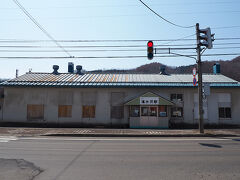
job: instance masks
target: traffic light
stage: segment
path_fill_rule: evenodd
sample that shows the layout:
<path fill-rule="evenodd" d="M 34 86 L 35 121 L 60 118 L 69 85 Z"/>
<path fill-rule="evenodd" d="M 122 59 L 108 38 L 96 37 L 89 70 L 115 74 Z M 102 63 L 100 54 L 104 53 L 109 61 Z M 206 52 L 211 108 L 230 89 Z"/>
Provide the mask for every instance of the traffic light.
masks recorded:
<path fill-rule="evenodd" d="M 199 32 L 200 36 L 199 37 L 200 41 L 200 45 L 202 46 L 206 46 L 208 49 L 212 49 L 213 45 L 212 44 L 212 40 L 213 42 L 212 36 L 215 36 L 211 34 L 211 29 L 209 27 L 205 29 L 200 29 Z"/>
<path fill-rule="evenodd" d="M 148 41 L 147 46 L 147 56 L 149 60 L 152 60 L 154 55 L 152 54 L 154 54 L 153 49 L 153 42 L 152 41 Z"/>

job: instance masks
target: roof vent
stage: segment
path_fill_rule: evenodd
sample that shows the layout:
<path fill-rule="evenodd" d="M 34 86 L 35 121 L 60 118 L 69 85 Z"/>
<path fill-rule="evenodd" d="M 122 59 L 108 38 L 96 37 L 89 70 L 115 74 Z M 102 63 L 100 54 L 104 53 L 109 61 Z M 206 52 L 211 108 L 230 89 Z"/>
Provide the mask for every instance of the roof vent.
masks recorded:
<path fill-rule="evenodd" d="M 213 67 L 213 74 L 220 74 L 220 64 L 219 63 L 215 63 Z"/>
<path fill-rule="evenodd" d="M 166 66 L 164 65 L 163 64 L 160 68 L 160 74 L 163 75 L 167 75 L 166 70 Z"/>
<path fill-rule="evenodd" d="M 72 62 L 68 62 L 68 73 L 73 73 L 74 71 L 74 63 Z"/>
<path fill-rule="evenodd" d="M 81 65 L 77 65 L 76 67 L 77 71 L 76 73 L 80 75 L 84 74 L 82 72 L 82 66 Z"/>
<path fill-rule="evenodd" d="M 53 74 L 56 74 L 57 76 L 59 67 L 58 65 L 53 65 L 53 71 L 54 69 Z"/>

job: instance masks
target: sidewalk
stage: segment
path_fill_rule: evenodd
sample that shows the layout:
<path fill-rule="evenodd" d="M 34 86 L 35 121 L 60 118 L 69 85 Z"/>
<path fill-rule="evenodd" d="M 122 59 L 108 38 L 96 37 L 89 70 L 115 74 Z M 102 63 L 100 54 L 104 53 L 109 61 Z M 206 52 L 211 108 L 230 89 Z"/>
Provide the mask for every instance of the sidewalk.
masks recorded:
<path fill-rule="evenodd" d="M 115 129 L 81 128 L 34 128 L 12 127 L 0 127 L 0 136 L 16 136 L 21 137 L 44 136 L 62 136 L 95 137 L 212 137 L 216 136 L 218 137 L 233 136 L 240 137 L 240 129 L 205 129 L 205 134 L 200 134 L 198 129 L 193 129 L 178 130 L 168 129 L 161 130 L 157 129 Z"/>

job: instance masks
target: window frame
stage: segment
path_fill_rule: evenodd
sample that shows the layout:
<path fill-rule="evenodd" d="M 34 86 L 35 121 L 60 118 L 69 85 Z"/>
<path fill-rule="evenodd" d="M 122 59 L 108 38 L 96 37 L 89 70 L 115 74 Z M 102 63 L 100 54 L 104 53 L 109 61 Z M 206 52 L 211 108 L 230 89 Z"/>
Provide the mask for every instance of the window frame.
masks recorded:
<path fill-rule="evenodd" d="M 140 113 L 141 117 L 145 117 L 149 116 L 149 106 L 141 106 L 140 111 Z M 143 109 L 147 108 L 145 109 L 147 109 L 147 112 L 144 116 L 143 113 Z"/>
<path fill-rule="evenodd" d="M 130 113 L 129 116 L 132 117 L 140 117 L 140 107 L 141 106 L 137 105 L 132 106 L 131 104 L 129 112 Z M 135 110 L 138 110 L 138 114 L 136 115 L 132 115 L 136 113 L 134 111 L 133 113 L 131 112 Z"/>
<path fill-rule="evenodd" d="M 218 115 L 219 119 L 231 119 L 232 117 L 232 111 L 231 107 L 218 107 Z M 227 116 L 227 113 L 226 111 L 227 109 L 231 111 L 228 112 L 230 115 L 231 116 Z M 221 108 L 223 111 L 220 113 Z M 221 115 L 223 116 L 220 116 Z"/>
<path fill-rule="evenodd" d="M 158 117 L 167 117 L 168 115 L 168 110 L 166 109 L 168 109 L 166 105 L 159 105 L 158 108 Z M 165 116 L 160 115 L 160 112 L 165 112 L 166 113 Z M 161 109 L 162 106 L 164 109 L 164 111 L 159 110 Z"/>
<path fill-rule="evenodd" d="M 171 110 L 171 117 L 176 118 L 183 118 L 183 107 L 172 107 Z M 176 110 L 174 111 L 179 111 L 180 108 L 181 115 L 181 116 L 176 115 L 178 116 L 173 115 L 174 109 Z"/>
<path fill-rule="evenodd" d="M 174 101 L 183 102 L 183 94 L 181 93 L 173 93 L 169 95 L 171 96 L 170 97 L 171 101 Z M 178 99 L 178 96 L 180 96 L 182 97 Z M 174 97 L 175 97 L 175 98 L 174 99 Z"/>

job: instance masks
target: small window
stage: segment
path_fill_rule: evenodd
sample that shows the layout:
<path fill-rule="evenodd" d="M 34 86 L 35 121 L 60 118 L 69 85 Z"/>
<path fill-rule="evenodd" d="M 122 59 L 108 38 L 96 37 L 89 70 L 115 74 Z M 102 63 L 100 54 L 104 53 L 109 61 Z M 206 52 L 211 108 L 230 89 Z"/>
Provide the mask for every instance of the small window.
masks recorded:
<path fill-rule="evenodd" d="M 159 117 L 167 117 L 167 106 L 159 106 L 158 109 Z"/>
<path fill-rule="evenodd" d="M 141 107 L 141 116 L 149 116 L 149 107 Z"/>
<path fill-rule="evenodd" d="M 176 98 L 176 94 L 171 94 L 171 100 L 175 100 Z"/>
<path fill-rule="evenodd" d="M 130 117 L 139 117 L 140 115 L 140 106 L 130 106 Z"/>
<path fill-rule="evenodd" d="M 157 116 L 157 107 L 150 107 L 149 116 Z"/>
<path fill-rule="evenodd" d="M 182 94 L 177 94 L 177 100 L 179 101 L 183 101 L 183 98 Z"/>
<path fill-rule="evenodd" d="M 124 115 L 124 106 L 111 106 L 111 118 L 114 119 L 123 119 Z"/>
<path fill-rule="evenodd" d="M 231 118 L 231 108 L 229 107 L 220 107 L 219 110 L 219 118 Z"/>
<path fill-rule="evenodd" d="M 181 107 L 175 107 L 171 108 L 171 117 L 183 117 L 183 108 Z"/>
<path fill-rule="evenodd" d="M 27 119 L 30 120 L 40 120 L 44 119 L 44 105 L 38 105 L 28 104 L 27 107 Z"/>
<path fill-rule="evenodd" d="M 95 106 L 82 106 L 82 118 L 95 118 Z"/>
<path fill-rule="evenodd" d="M 58 108 L 58 117 L 72 117 L 72 105 L 59 105 Z"/>
<path fill-rule="evenodd" d="M 171 94 L 171 101 L 183 101 L 183 95 L 181 94 Z"/>

